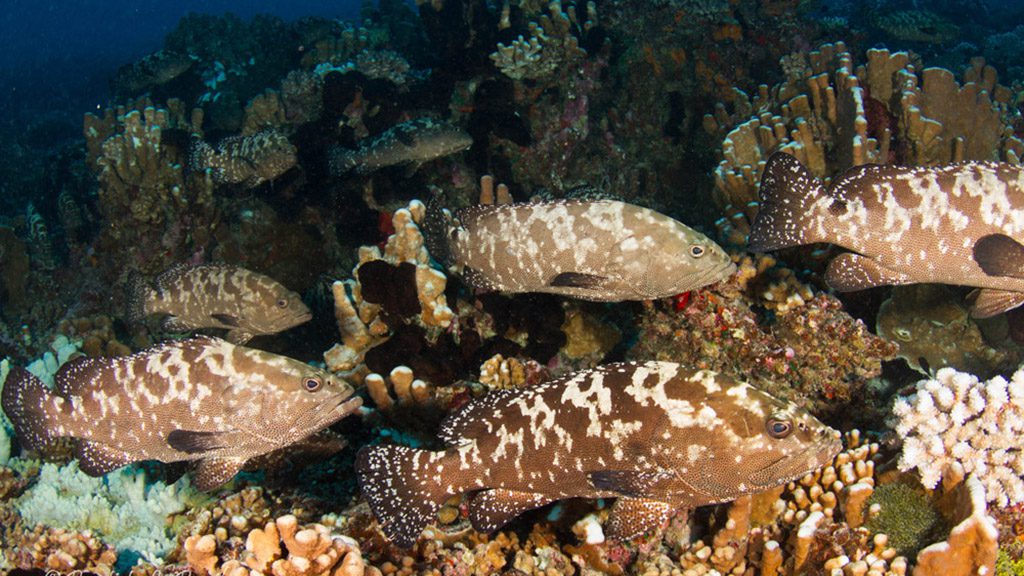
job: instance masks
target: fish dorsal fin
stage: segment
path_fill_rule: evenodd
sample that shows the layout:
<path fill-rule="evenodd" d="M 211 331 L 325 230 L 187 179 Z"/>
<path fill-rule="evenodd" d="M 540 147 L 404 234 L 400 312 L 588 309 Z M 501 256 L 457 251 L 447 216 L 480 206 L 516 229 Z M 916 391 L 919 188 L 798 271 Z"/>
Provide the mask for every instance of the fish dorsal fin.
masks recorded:
<path fill-rule="evenodd" d="M 78 440 L 75 447 L 75 455 L 79 462 L 79 468 L 89 476 L 97 477 L 108 473 L 113 470 L 130 464 L 137 459 L 122 451 L 100 442 L 85 440 Z"/>
<path fill-rule="evenodd" d="M 552 502 L 554 498 L 542 494 L 503 489 L 491 489 L 478 492 L 469 501 L 469 519 L 474 529 L 483 533 L 490 533 L 500 528 L 520 514 Z"/>
<path fill-rule="evenodd" d="M 608 537 L 615 540 L 632 540 L 666 524 L 678 507 L 670 503 L 642 498 L 622 497 L 617 499 L 611 510 L 608 522 L 605 526 L 605 532 Z"/>
<path fill-rule="evenodd" d="M 760 205 L 748 239 L 748 247 L 757 253 L 817 242 L 824 240 L 814 236 L 810 222 L 814 215 L 809 209 L 811 205 L 826 194 L 821 182 L 793 156 L 783 152 L 777 152 L 771 156 L 765 165 L 760 184 Z"/>
<path fill-rule="evenodd" d="M 990 276 L 1003 276 L 1017 278 L 1024 278 L 1024 246 L 1016 240 L 1003 234 L 992 234 L 981 237 L 977 240 L 973 248 L 973 258 L 986 274 Z"/>
<path fill-rule="evenodd" d="M 212 431 L 197 431 L 177 429 L 169 433 L 166 440 L 168 445 L 173 449 L 190 454 L 198 454 L 222 449 L 232 444 L 232 436 L 236 435 L 237 431 L 216 432 Z"/>
<path fill-rule="evenodd" d="M 157 289 L 162 292 L 170 288 L 177 279 L 184 274 L 193 271 L 208 270 L 212 272 L 224 270 L 230 271 L 237 268 L 230 265 L 214 263 L 199 264 L 179 263 L 166 270 L 156 277 L 154 283 Z"/>
<path fill-rule="evenodd" d="M 597 490 L 612 492 L 616 494 L 633 497 L 639 497 L 650 494 L 675 477 L 669 472 L 655 470 L 651 471 L 623 470 L 600 470 L 587 473 L 588 478 L 592 486 Z"/>
<path fill-rule="evenodd" d="M 193 484 L 199 491 L 209 491 L 230 481 L 244 465 L 246 460 L 237 458 L 206 458 L 198 461 L 193 471 Z"/>
<path fill-rule="evenodd" d="M 971 309 L 970 317 L 977 318 L 988 318 L 1018 307 L 1024 304 L 1024 292 L 1011 291 L 994 289 L 979 289 L 976 294 Z"/>
<path fill-rule="evenodd" d="M 841 292 L 847 292 L 861 290 L 881 286 L 906 284 L 912 280 L 904 273 L 884 267 L 872 258 L 852 253 L 845 253 L 839 255 L 829 263 L 826 274 L 826 280 L 832 288 Z"/>
<path fill-rule="evenodd" d="M 68 397 L 74 395 L 81 395 L 84 389 L 89 386 L 95 376 L 97 369 L 110 364 L 110 360 L 82 356 L 67 362 L 57 372 L 54 379 L 56 393 L 61 396 Z"/>
<path fill-rule="evenodd" d="M 510 388 L 490 391 L 485 395 L 470 402 L 460 409 L 448 416 L 442 423 L 438 432 L 438 437 L 448 446 L 454 446 L 469 440 L 483 436 L 493 432 L 489 427 L 494 411 L 506 404 L 508 400 L 521 394 L 521 389 Z"/>

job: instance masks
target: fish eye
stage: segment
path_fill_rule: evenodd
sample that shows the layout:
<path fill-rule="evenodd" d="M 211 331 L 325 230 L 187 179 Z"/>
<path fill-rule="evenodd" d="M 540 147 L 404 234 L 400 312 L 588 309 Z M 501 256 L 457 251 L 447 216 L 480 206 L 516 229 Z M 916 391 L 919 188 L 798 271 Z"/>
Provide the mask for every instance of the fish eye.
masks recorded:
<path fill-rule="evenodd" d="M 303 382 L 303 386 L 307 392 L 314 392 L 318 390 L 322 387 L 322 379 L 314 377 L 308 377 Z"/>
<path fill-rule="evenodd" d="M 898 340 L 908 342 L 912 339 L 912 335 L 909 329 L 900 327 L 894 330 L 894 334 Z"/>
<path fill-rule="evenodd" d="M 282 299 L 277 300 L 276 304 L 278 308 L 285 308 L 289 305 L 287 300 L 282 298 Z"/>
<path fill-rule="evenodd" d="M 771 437 L 779 439 L 787 437 L 793 430 L 792 422 L 788 420 L 783 420 L 772 418 L 767 421 L 766 430 Z"/>
<path fill-rule="evenodd" d="M 691 256 L 695 258 L 699 258 L 703 256 L 706 251 L 704 247 L 699 245 L 692 245 L 689 251 Z"/>

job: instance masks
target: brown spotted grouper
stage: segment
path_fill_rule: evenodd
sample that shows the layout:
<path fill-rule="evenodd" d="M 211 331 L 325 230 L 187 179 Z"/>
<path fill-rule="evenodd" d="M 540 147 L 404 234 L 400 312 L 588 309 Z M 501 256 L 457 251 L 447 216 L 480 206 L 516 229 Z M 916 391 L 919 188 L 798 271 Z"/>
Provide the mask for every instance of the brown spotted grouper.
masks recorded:
<path fill-rule="evenodd" d="M 133 277 L 129 290 L 129 320 L 137 321 L 151 314 L 166 314 L 163 324 L 164 329 L 170 331 L 186 331 L 204 328 L 220 328 L 228 330 L 227 339 L 236 344 L 243 344 L 256 335 L 274 334 L 311 320 L 311 313 L 299 295 L 268 276 L 235 266 L 214 264 L 193 266 L 182 265 L 170 269 L 157 277 L 154 288 L 149 286 L 137 276 Z"/>
<path fill-rule="evenodd" d="M 228 481 L 248 460 L 298 442 L 335 423 L 361 406 L 361 398 L 352 398 L 353 387 L 326 372 L 291 358 L 233 345 L 220 339 L 205 337 L 166 343 L 130 356 L 113 358 L 81 358 L 68 363 L 57 373 L 53 392 L 24 369 L 13 367 L 3 385 L 2 406 L 23 446 L 34 450 L 59 437 L 77 438 L 76 453 L 82 470 L 94 477 L 139 460 L 196 461 L 194 485 L 205 491 Z"/>
<path fill-rule="evenodd" d="M 359 149 L 353 150 L 335 146 L 329 153 L 328 164 L 332 175 L 341 176 L 351 171 L 361 174 L 367 174 L 389 166 L 406 165 L 412 172 L 424 163 L 471 148 L 473 141 L 469 134 L 453 124 L 428 118 L 421 118 L 401 123 L 387 130 L 376 137 L 361 144 Z"/>
<path fill-rule="evenodd" d="M 820 242 L 833 243 L 855 252 L 840 255 L 829 264 L 826 278 L 832 287 L 842 292 L 879 286 L 920 283 L 954 284 L 980 288 L 972 312 L 975 317 L 987 317 L 1024 304 L 1024 181 L 1024 170 L 1020 166 L 993 162 L 966 162 L 934 167 L 865 165 L 851 168 L 827 188 L 794 158 L 782 152 L 771 156 L 765 167 L 760 187 L 761 205 L 749 238 L 749 247 L 757 252 Z"/>
<path fill-rule="evenodd" d="M 614 200 L 567 200 L 561 201 L 476 206 L 459 211 L 432 240 L 431 251 L 446 253 L 445 259 L 461 267 L 463 279 L 476 288 L 506 292 L 544 292 L 597 301 L 649 300 L 676 295 L 723 280 L 735 271 L 735 265 L 720 247 L 704 235 L 667 216 L 646 208 Z"/>
<path fill-rule="evenodd" d="M 618 497 L 606 530 L 611 538 L 630 539 L 662 524 L 674 510 L 727 501 L 788 482 L 828 463 L 840 450 L 839 434 L 796 406 L 778 400 L 744 383 L 707 370 L 695 370 L 670 362 L 611 364 L 526 388 L 494 391 L 466 406 L 443 423 L 440 435 L 448 449 L 436 452 L 399 446 L 365 447 L 356 458 L 360 486 L 386 535 L 402 548 L 411 546 L 447 498 L 468 492 L 470 520 L 476 530 L 491 532 L 521 513 L 553 501 L 573 497 Z"/>

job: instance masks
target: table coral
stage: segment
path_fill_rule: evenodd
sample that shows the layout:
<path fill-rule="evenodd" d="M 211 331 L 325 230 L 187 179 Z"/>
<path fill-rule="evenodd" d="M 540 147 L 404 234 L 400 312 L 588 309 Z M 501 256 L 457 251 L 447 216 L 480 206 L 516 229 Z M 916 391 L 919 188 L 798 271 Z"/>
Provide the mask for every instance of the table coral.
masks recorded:
<path fill-rule="evenodd" d="M 935 488 L 941 479 L 952 467 L 961 467 L 966 473 L 976 475 L 983 486 L 989 501 L 1002 506 L 1024 502 L 1024 453 L 1019 448 L 1019 438 L 1024 432 L 1024 368 L 1017 369 L 1009 381 L 999 375 L 985 382 L 971 374 L 944 367 L 933 378 L 918 381 L 914 393 L 895 402 L 891 424 L 903 441 L 899 464 L 901 470 L 918 469 L 925 488 Z"/>

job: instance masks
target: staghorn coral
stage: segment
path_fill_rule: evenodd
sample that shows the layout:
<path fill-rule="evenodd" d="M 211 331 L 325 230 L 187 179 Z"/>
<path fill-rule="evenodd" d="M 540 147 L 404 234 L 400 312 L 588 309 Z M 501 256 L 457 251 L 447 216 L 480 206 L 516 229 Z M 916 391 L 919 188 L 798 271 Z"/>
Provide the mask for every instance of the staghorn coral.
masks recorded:
<path fill-rule="evenodd" d="M 1024 431 L 1024 368 L 1018 369 L 1008 381 L 999 375 L 985 382 L 970 374 L 943 367 L 933 378 L 919 381 L 913 394 L 894 402 L 891 424 L 903 441 L 899 464 L 901 470 L 917 469 L 926 488 L 935 488 L 943 477 L 956 467 L 977 476 L 989 501 L 1002 506 L 1024 502 L 1024 453 L 1019 448 L 1018 438 Z"/>

